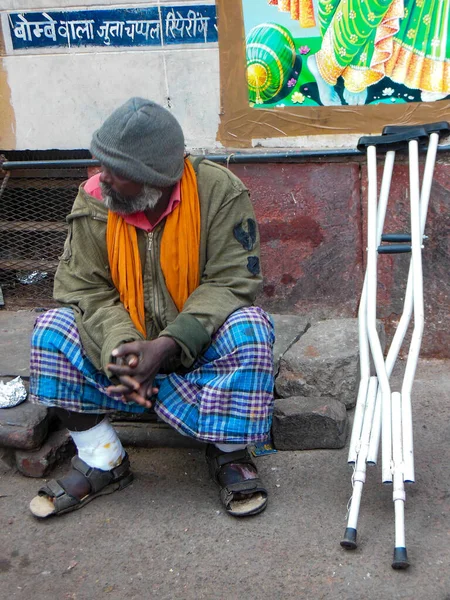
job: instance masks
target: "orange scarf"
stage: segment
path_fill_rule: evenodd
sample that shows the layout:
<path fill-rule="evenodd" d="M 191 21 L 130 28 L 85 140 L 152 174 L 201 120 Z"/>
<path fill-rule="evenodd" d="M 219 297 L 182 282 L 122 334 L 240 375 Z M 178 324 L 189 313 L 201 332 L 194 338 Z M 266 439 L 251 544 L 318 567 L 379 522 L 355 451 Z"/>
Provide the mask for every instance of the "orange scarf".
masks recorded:
<path fill-rule="evenodd" d="M 160 262 L 167 288 L 178 310 L 181 311 L 186 300 L 199 284 L 200 209 L 195 171 L 189 160 L 185 159 L 185 166 L 181 181 L 181 201 L 167 217 L 161 241 Z M 109 211 L 106 235 L 108 257 L 113 282 L 119 293 L 121 301 L 129 313 L 135 327 L 146 337 L 144 300 L 142 270 L 135 226 L 126 223 L 119 214 Z"/>

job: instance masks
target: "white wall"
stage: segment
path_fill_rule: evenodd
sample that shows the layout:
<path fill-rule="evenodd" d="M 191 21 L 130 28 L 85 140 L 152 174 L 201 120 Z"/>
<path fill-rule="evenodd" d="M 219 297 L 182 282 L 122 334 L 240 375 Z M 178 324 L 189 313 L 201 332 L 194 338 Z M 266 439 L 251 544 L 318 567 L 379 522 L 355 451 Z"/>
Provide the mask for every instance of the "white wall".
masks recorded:
<path fill-rule="evenodd" d="M 47 50 L 28 50 L 24 53 L 9 51 L 3 59 L 3 69 L 6 73 L 16 125 L 16 149 L 61 149 L 88 148 L 92 133 L 115 108 L 132 96 L 140 96 L 152 99 L 171 109 L 184 128 L 187 148 L 211 150 L 218 146 L 216 139 L 219 120 L 219 60 L 217 44 L 198 45 L 179 45 L 156 49 L 89 48 L 78 51 L 72 49 L 55 52 Z M 90 7 L 106 8 L 179 4 L 214 4 L 212 0 L 189 2 L 165 0 L 134 0 L 132 5 L 116 4 L 100 5 L 92 0 L 87 0 L 81 7 L 67 0 L 40 0 L 2 0 L 2 12 L 3 37 L 7 43 L 6 12 L 38 10 L 51 12 L 63 9 L 80 10 Z"/>

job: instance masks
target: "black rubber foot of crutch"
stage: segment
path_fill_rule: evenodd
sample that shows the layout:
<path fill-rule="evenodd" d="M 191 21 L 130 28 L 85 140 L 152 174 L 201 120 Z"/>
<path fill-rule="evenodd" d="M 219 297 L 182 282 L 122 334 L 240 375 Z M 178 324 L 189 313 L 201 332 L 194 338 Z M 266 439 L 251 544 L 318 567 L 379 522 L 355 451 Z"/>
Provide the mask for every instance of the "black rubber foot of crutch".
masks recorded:
<path fill-rule="evenodd" d="M 398 570 L 404 569 L 408 568 L 410 564 L 407 557 L 407 552 L 405 547 L 396 547 L 394 550 L 394 559 L 392 564 L 392 568 Z"/>
<path fill-rule="evenodd" d="M 347 549 L 348 549 L 352 550 L 357 548 L 356 538 L 357 536 L 357 530 L 353 528 L 346 528 L 344 536 L 344 538 L 340 543 L 341 546 Z"/>

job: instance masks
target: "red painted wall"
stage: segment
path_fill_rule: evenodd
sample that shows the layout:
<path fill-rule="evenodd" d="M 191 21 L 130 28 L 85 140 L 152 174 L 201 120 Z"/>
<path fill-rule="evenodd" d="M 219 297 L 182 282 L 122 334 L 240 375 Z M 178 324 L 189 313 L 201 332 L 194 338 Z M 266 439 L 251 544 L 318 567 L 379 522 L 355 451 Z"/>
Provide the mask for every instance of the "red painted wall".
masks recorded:
<path fill-rule="evenodd" d="M 356 317 L 361 292 L 365 266 L 367 174 L 364 162 L 346 160 L 342 162 L 317 162 L 232 165 L 232 169 L 249 188 L 259 224 L 262 244 L 262 266 L 265 282 L 258 302 L 270 312 L 304 314 L 313 318 Z M 436 167 L 426 231 L 428 237 L 423 254 L 425 312 L 425 326 L 421 355 L 441 358 L 450 357 L 449 299 L 450 293 L 449 269 L 450 265 L 450 175 L 447 161 L 441 154 Z M 389 339 L 402 312 L 404 290 L 409 266 L 409 255 L 382 255 L 379 260 L 379 317 L 384 321 Z M 408 165 L 403 159 L 395 168 L 388 212 L 384 233 L 409 231 Z"/>

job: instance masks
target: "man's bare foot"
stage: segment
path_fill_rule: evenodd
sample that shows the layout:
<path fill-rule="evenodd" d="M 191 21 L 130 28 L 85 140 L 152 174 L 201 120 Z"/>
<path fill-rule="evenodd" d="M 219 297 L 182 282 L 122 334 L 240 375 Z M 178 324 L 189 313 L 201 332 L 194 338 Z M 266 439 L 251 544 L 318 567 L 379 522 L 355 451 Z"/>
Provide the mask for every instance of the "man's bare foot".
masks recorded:
<path fill-rule="evenodd" d="M 262 483 L 255 465 L 247 449 L 239 450 L 227 453 L 220 450 L 212 444 L 208 444 L 206 450 L 206 459 L 212 479 L 221 487 L 220 499 L 228 514 L 235 517 L 244 517 L 258 514 L 267 508 L 268 492 Z"/>
<path fill-rule="evenodd" d="M 30 510 L 35 517 L 44 518 L 54 515 L 63 514 L 80 508 L 98 496 L 108 494 L 124 488 L 132 482 L 133 478 L 128 457 L 125 454 L 121 464 L 108 471 L 90 467 L 76 455 L 72 460 L 72 468 L 66 476 L 57 480 L 51 480 L 38 491 L 38 495 L 33 498 L 30 503 Z"/>

